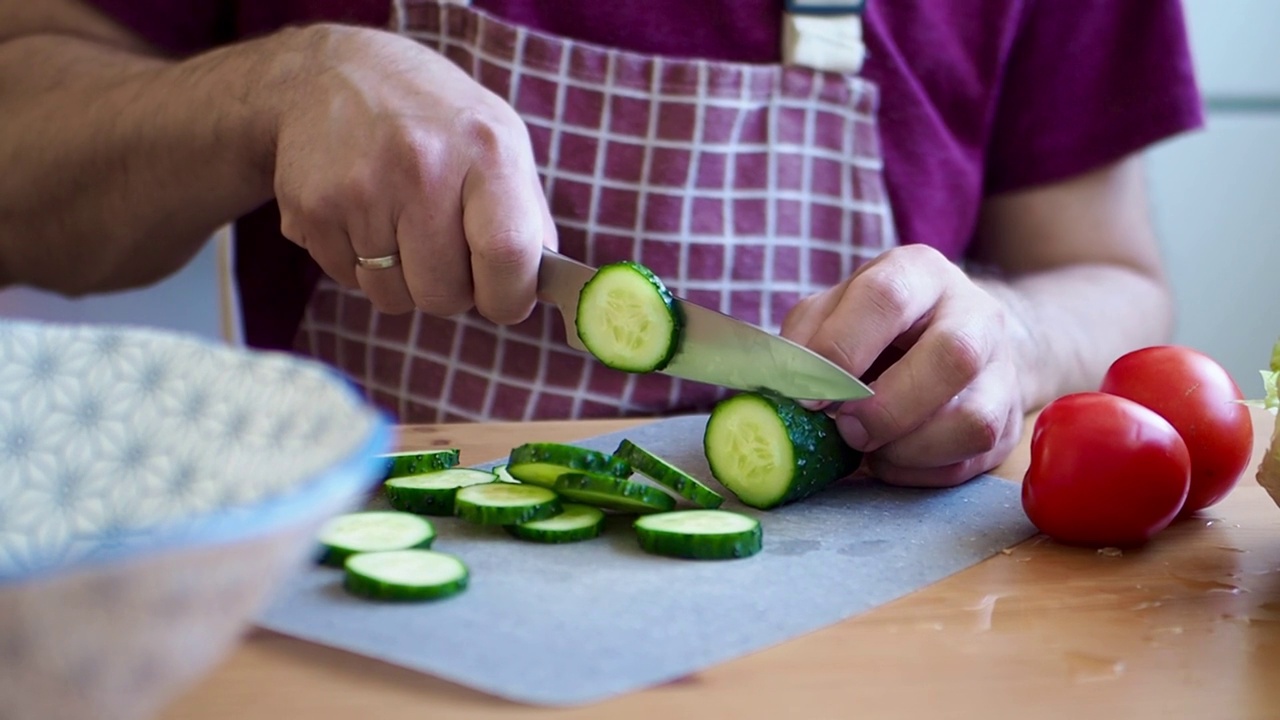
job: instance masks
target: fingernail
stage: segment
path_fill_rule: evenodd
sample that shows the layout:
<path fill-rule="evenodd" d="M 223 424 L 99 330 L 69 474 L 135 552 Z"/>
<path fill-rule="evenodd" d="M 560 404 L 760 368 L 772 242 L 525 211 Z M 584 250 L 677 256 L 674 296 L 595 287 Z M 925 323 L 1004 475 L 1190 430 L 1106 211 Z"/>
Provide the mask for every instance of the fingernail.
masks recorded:
<path fill-rule="evenodd" d="M 818 400 L 799 400 L 798 404 L 808 410 L 813 411 L 818 411 L 823 409 L 829 405 L 830 401 Z"/>
<path fill-rule="evenodd" d="M 849 446 L 858 450 L 865 450 L 869 436 L 863 425 L 854 415 L 841 415 L 836 418 L 836 423 L 842 437 Z"/>

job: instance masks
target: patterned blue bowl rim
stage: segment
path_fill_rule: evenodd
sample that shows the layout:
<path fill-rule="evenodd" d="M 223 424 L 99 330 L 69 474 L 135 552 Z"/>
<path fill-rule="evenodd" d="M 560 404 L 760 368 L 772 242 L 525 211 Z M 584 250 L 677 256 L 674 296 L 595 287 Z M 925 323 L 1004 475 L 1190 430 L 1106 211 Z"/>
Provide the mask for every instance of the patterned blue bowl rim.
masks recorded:
<path fill-rule="evenodd" d="M 363 412 L 371 413 L 368 433 L 354 450 L 334 463 L 300 480 L 284 493 L 256 501 L 247 507 L 220 509 L 141 531 L 138 541 L 126 542 L 115 548 L 99 550 L 83 558 L 14 570 L 0 569 L 0 590 L 24 582 L 119 564 L 143 557 L 196 548 L 214 547 L 257 538 L 296 524 L 313 521 L 336 504 L 357 501 L 361 494 L 379 483 L 385 471 L 385 461 L 377 457 L 392 450 L 394 425 L 388 413 L 366 404 Z M 329 368 L 323 367 L 354 397 L 355 389 L 347 379 Z"/>

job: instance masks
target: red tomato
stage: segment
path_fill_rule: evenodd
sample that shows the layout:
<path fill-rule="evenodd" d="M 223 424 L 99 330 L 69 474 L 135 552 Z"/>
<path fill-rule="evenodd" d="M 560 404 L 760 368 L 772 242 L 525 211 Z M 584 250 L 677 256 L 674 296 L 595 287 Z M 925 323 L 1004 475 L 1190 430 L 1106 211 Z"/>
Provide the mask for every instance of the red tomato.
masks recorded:
<path fill-rule="evenodd" d="M 1243 397 L 1240 389 L 1224 368 L 1203 353 L 1182 346 L 1154 346 L 1131 352 L 1116 360 L 1106 374 L 1099 391 L 1125 397 L 1148 407 L 1169 421 L 1184 439 L 1191 458 L 1190 492 L 1181 512 L 1185 516 L 1216 503 L 1227 495 L 1245 471 L 1252 457 L 1253 431 L 1250 410 L 1239 402 Z"/>
<path fill-rule="evenodd" d="M 1032 459 L 1023 481 L 1022 502 L 1026 514 L 1040 531 L 1063 543 L 1096 547 L 1142 545 L 1173 521 L 1183 504 L 1189 489 L 1190 461 L 1186 445 L 1172 425 L 1154 412 L 1128 399 L 1091 391 L 1063 396 L 1045 407 L 1033 426 L 1030 450 Z"/>

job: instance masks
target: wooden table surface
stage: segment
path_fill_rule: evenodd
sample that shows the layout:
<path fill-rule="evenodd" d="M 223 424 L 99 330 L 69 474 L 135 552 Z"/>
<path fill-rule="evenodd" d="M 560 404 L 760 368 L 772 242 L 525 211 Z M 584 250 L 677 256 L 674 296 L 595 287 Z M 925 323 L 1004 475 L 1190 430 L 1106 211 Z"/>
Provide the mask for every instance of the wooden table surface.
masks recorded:
<path fill-rule="evenodd" d="M 493 718 L 779 717 L 784 711 L 808 720 L 819 718 L 1159 718 L 1236 719 L 1280 717 L 1280 511 L 1254 479 L 1254 468 L 1269 442 L 1274 417 L 1255 412 L 1255 458 L 1239 487 L 1223 502 L 1167 530 L 1145 549 L 1116 556 L 1060 546 L 1039 536 L 903 598 L 830 627 L 672 683 L 596 705 L 560 711 L 516 705 L 430 677 L 351 654 L 258 630 L 209 676 L 170 706 L 163 720 L 307 720 Z M 400 434 L 403 448 L 458 446 L 469 465 L 504 456 L 514 443 L 535 440 L 570 441 L 619 429 L 634 421 L 408 426 Z M 1017 481 L 1027 465 L 1026 439 L 995 475 Z"/>

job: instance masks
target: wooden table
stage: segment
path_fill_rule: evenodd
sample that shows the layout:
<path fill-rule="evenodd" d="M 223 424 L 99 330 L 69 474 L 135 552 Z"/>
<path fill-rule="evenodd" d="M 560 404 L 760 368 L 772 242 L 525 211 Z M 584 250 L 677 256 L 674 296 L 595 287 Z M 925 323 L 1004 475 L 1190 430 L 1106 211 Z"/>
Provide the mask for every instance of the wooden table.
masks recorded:
<path fill-rule="evenodd" d="M 1161 718 L 1234 719 L 1280 717 L 1280 511 L 1255 482 L 1252 470 L 1269 442 L 1272 415 L 1255 414 L 1255 460 L 1243 481 L 1227 500 L 1169 529 L 1146 549 L 1117 556 L 1063 547 L 1038 537 L 899 600 L 823 630 L 673 683 L 585 708 L 557 711 L 521 706 L 373 660 L 267 632 L 255 632 L 216 671 L 170 707 L 164 719 L 440 720 L 447 718 L 588 718 L 747 717 L 852 718 Z M 626 427 L 631 421 L 406 427 L 400 441 L 405 448 L 458 446 L 469 464 L 503 456 L 517 440 L 569 441 Z M 1026 441 L 995 474 L 1017 481 L 1027 465 Z"/>

